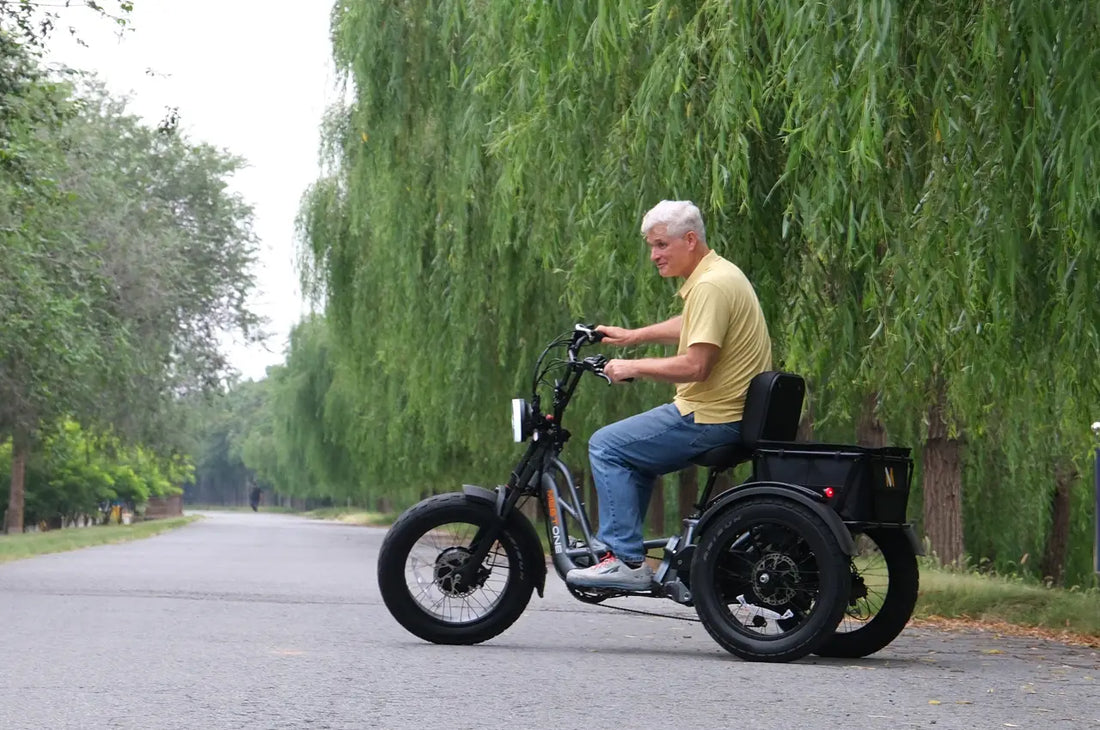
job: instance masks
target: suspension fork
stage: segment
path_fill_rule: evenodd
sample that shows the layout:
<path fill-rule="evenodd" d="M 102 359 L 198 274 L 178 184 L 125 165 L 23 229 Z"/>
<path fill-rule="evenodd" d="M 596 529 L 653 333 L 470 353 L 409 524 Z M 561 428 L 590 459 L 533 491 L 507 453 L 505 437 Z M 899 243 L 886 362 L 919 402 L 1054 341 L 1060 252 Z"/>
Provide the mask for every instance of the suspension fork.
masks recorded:
<path fill-rule="evenodd" d="M 492 545 L 496 542 L 505 524 L 511 515 L 524 491 L 522 486 L 530 483 L 541 460 L 538 456 L 539 445 L 533 442 L 529 446 L 525 454 L 511 475 L 508 484 L 497 489 L 497 498 L 494 508 L 494 519 L 485 525 L 480 525 L 472 540 L 470 556 L 463 567 L 458 571 L 460 584 L 466 586 L 474 585 L 481 566 L 486 558 Z"/>

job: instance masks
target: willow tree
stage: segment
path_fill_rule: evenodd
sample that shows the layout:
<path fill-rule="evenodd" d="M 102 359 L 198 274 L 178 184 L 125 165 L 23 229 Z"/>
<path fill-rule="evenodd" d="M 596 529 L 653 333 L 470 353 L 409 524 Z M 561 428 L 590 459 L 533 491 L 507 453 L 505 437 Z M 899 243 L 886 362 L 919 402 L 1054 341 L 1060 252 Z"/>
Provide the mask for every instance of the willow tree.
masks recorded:
<path fill-rule="evenodd" d="M 1052 491 L 1066 495 L 1068 466 L 1087 454 L 1082 403 L 1096 401 L 1099 379 L 1079 364 L 1096 356 L 1097 288 L 1090 264 L 1100 252 L 1094 211 L 1100 190 L 1100 178 L 1090 151 L 1100 139 L 1088 116 L 1100 61 L 1094 46 L 1099 33 L 1097 9 L 1084 5 L 1053 7 L 1004 2 L 974 6 L 967 4 L 916 5 L 902 20 L 901 69 L 911 68 L 908 97 L 922 144 L 910 153 L 922 157 L 912 212 L 900 218 L 901 241 L 890 256 L 896 293 L 881 354 L 884 365 L 898 373 L 887 401 L 901 413 L 925 412 L 924 504 L 925 528 L 941 558 L 955 561 L 969 545 L 998 543 L 1003 557 L 1007 541 L 997 533 L 1010 533 L 1018 548 L 1027 534 L 988 519 L 997 509 L 1008 524 L 1020 521 L 1015 515 L 1049 515 Z M 990 473 L 969 470 L 971 497 L 963 493 L 964 444 L 1001 452 Z M 977 540 L 964 542 L 962 518 L 967 512 Z M 1032 518 L 1031 534 L 1044 529 L 1043 520 Z"/>
<path fill-rule="evenodd" d="M 252 419 L 242 447 L 245 463 L 263 480 L 282 494 L 299 497 L 320 497 L 340 500 L 360 498 L 361 476 L 345 444 L 350 443 L 348 425 L 364 407 L 343 388 L 340 361 L 332 355 L 333 346 L 328 328 L 321 317 L 313 316 L 299 323 L 291 332 L 286 365 L 272 370 L 264 384 L 263 402 Z"/>
<path fill-rule="evenodd" d="M 642 212 L 661 197 L 691 198 L 702 206 L 714 248 L 741 265 L 756 284 L 776 342 L 777 363 L 808 376 L 820 435 L 847 440 L 858 422 L 874 437 L 921 445 L 923 526 L 936 552 L 948 562 L 987 542 L 991 531 L 976 518 L 989 501 L 1026 512 L 1040 504 L 1065 504 L 1066 487 L 1015 493 L 1004 476 L 1063 473 L 1080 493 L 1082 466 L 1072 403 L 1095 398 L 1096 378 L 1070 364 L 1095 345 L 1095 283 L 1080 273 L 1096 254 L 1096 126 L 1086 118 L 1096 101 L 1097 10 L 1083 3 L 1057 7 L 1005 0 L 977 4 L 946 0 L 759 4 L 746 0 L 640 3 L 392 2 L 339 3 L 333 17 L 335 57 L 353 89 L 351 106 L 334 111 L 326 132 L 328 172 L 307 198 L 302 227 L 333 332 L 361 404 L 353 453 L 385 487 L 484 471 L 508 458 L 490 448 L 505 432 L 500 403 L 516 391 L 536 345 L 576 318 L 636 325 L 675 312 L 674 285 L 653 274 L 636 230 Z M 667 388 L 646 386 L 582 393 L 572 417 L 579 439 L 605 421 L 668 398 Z M 1037 407 L 1033 399 L 1002 397 L 1033 387 L 1034 374 L 1016 355 L 1061 368 L 1043 417 L 1051 437 L 1036 438 L 1025 424 Z M 1002 444 L 1005 462 L 992 472 L 973 469 L 989 452 L 961 448 L 979 438 Z M 1048 336 L 1062 322 L 1074 322 L 1074 335 Z M 968 539 L 962 528 L 968 514 L 976 534 Z"/>

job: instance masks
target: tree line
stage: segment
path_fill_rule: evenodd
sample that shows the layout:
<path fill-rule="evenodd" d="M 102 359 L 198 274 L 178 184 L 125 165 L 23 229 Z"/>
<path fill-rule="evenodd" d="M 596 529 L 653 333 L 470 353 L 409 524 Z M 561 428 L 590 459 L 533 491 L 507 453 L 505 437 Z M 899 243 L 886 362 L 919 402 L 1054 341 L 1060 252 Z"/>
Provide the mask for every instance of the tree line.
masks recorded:
<path fill-rule="evenodd" d="M 27 521 L 57 524 L 96 512 L 97 506 L 110 501 L 142 502 L 151 496 L 178 493 L 191 474 L 188 435 L 193 402 L 222 389 L 229 372 L 220 339 L 232 331 L 256 337 L 259 323 L 247 304 L 256 249 L 251 210 L 227 185 L 242 160 L 209 145 L 191 142 L 175 125 L 149 125 L 127 112 L 125 100 L 112 96 L 93 78 L 72 70 L 46 70 L 40 46 L 59 14 L 35 15 L 35 3 L 19 2 L 0 5 L 0 466 L 10 477 L 0 488 L 6 531 L 21 531 Z M 88 6 L 124 24 L 132 3 L 121 2 L 116 10 L 90 2 Z"/>
<path fill-rule="evenodd" d="M 286 365 L 272 372 L 261 420 L 269 440 L 250 462 L 288 492 L 402 504 L 461 483 L 502 481 L 516 452 L 507 445 L 507 400 L 520 392 L 540 345 L 577 320 L 639 326 L 675 312 L 674 285 L 653 273 L 636 229 L 643 211 L 662 198 L 690 198 L 702 207 L 714 248 L 744 268 L 756 287 L 772 330 L 778 367 L 804 374 L 810 389 L 802 435 L 822 440 L 912 445 L 920 474 L 909 509 L 936 556 L 1073 584 L 1096 584 L 1092 572 L 1092 444 L 1087 425 L 1096 417 L 1100 262 L 1100 127 L 1092 117 L 1100 99 L 1100 8 L 1090 3 L 1049 4 L 1012 0 L 893 0 L 760 3 L 740 0 L 591 3 L 349 1 L 333 7 L 333 55 L 352 93 L 324 119 L 323 173 L 305 196 L 300 221 L 305 282 L 320 303 L 321 315 L 298 326 Z M 667 387 L 640 384 L 614 390 L 586 389 L 572 409 L 573 466 L 583 467 L 583 442 L 597 426 L 669 399 Z"/>

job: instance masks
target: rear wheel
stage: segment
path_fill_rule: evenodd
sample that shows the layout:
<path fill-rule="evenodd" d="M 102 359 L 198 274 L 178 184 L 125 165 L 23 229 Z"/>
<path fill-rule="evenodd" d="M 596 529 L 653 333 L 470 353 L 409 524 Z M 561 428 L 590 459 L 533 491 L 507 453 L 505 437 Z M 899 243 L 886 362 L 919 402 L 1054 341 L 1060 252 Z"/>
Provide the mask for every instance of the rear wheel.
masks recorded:
<path fill-rule="evenodd" d="M 700 540 L 691 569 L 693 592 L 697 613 L 711 636 L 728 651 L 746 660 L 782 662 L 798 659 L 812 652 L 821 641 L 831 634 L 841 617 L 849 591 L 850 575 L 846 558 L 828 525 L 808 508 L 791 500 L 755 497 L 733 505 L 706 530 Z"/>
<path fill-rule="evenodd" d="M 384 603 L 397 621 L 413 634 L 430 642 L 444 644 L 475 644 L 494 637 L 509 627 L 525 609 L 534 586 L 532 561 L 535 557 L 525 553 L 515 525 L 503 525 L 484 560 L 476 567 L 469 564 L 477 546 L 478 535 L 497 519 L 491 505 L 469 499 L 464 494 L 448 494 L 430 498 L 414 506 L 400 517 L 387 534 L 379 554 L 378 579 Z"/>
<path fill-rule="evenodd" d="M 872 528 L 856 537 L 857 554 L 851 560 L 850 570 L 852 577 L 851 593 L 845 613 L 836 630 L 815 652 L 821 656 L 853 658 L 866 656 L 882 649 L 897 637 L 904 628 L 912 614 L 918 597 L 919 571 L 914 551 L 902 529 Z"/>

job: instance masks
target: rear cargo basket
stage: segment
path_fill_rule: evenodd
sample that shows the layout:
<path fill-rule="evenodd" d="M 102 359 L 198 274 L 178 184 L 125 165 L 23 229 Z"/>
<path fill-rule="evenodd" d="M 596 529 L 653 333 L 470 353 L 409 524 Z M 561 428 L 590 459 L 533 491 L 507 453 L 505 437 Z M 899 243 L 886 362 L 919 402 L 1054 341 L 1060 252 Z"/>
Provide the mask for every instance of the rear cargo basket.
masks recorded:
<path fill-rule="evenodd" d="M 833 444 L 784 442 L 759 443 L 754 454 L 754 481 L 771 481 L 801 485 L 822 493 L 828 488 L 832 488 L 831 506 L 847 521 L 904 523 L 912 474 L 910 449 L 902 447 L 872 448 Z"/>

